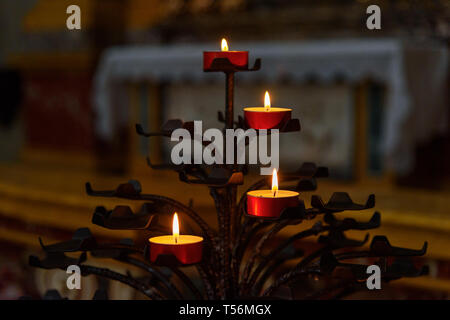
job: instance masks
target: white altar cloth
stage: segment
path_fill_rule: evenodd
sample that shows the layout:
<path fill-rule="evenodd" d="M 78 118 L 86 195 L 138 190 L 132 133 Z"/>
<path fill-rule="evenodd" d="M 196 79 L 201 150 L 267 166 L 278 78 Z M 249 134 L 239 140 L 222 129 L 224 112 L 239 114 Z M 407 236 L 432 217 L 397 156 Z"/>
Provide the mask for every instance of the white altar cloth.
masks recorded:
<path fill-rule="evenodd" d="M 445 45 L 434 42 L 413 43 L 396 39 L 358 39 L 336 40 L 329 40 L 289 42 L 232 43 L 232 50 L 250 50 L 250 65 L 255 58 L 262 58 L 262 68 L 257 72 L 243 72 L 238 75 L 239 82 L 263 80 L 270 83 L 286 79 L 296 82 L 302 82 L 312 77 L 321 82 L 332 82 L 338 76 L 351 84 L 368 77 L 384 83 L 388 87 L 382 142 L 387 167 L 398 173 L 406 173 L 412 168 L 414 147 L 419 143 L 445 131 L 447 123 L 447 107 L 445 101 L 448 64 L 448 54 Z M 223 75 L 219 73 L 202 73 L 202 51 L 218 50 L 217 44 L 177 44 L 168 46 L 113 47 L 105 52 L 100 62 L 94 81 L 94 106 L 97 116 L 97 132 L 103 139 L 110 139 L 116 123 L 127 120 L 123 108 L 127 104 L 119 97 L 123 96 L 124 82 L 150 80 L 160 82 L 181 82 L 186 81 L 197 82 L 223 80 Z"/>

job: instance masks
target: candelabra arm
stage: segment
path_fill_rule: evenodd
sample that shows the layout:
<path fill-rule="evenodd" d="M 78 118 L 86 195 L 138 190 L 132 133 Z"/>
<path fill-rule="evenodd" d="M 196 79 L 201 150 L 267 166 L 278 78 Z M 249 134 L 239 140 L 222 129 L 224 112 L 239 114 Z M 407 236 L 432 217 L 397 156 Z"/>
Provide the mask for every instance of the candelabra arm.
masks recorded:
<path fill-rule="evenodd" d="M 179 299 L 183 299 L 183 297 L 179 290 L 172 284 L 169 278 L 168 278 L 154 267 L 147 263 L 131 257 L 124 257 L 116 259 L 117 260 L 126 263 L 128 263 L 132 265 L 140 268 L 146 271 L 159 280 L 160 283 L 164 285 L 164 286 L 171 294 L 174 298 Z"/>
<path fill-rule="evenodd" d="M 142 194 L 140 200 L 153 200 L 162 201 L 175 207 L 181 210 L 197 223 L 200 228 L 207 234 L 209 234 L 212 240 L 215 237 L 214 233 L 207 223 L 202 219 L 198 213 L 197 213 L 191 208 L 171 198 L 159 195 L 147 194 Z"/>
<path fill-rule="evenodd" d="M 325 246 L 313 252 L 307 256 L 298 264 L 292 269 L 284 274 L 279 278 L 268 288 L 264 291 L 263 296 L 270 296 L 272 292 L 282 285 L 286 284 L 291 281 L 295 280 L 299 275 L 305 274 L 305 270 L 306 266 L 320 256 L 325 252 L 330 250 L 329 246 Z M 320 270 L 317 270 L 317 273 L 320 274 Z"/>
<path fill-rule="evenodd" d="M 316 268 L 310 268 L 312 269 L 302 270 L 293 270 L 292 272 L 288 273 L 287 273 L 282 276 L 263 292 L 262 296 L 266 297 L 272 295 L 276 289 L 290 281 L 298 279 L 299 277 L 306 276 L 313 274 L 318 275 L 320 276 L 321 274 L 320 270 Z"/>
<path fill-rule="evenodd" d="M 249 287 L 249 278 L 255 262 L 257 258 L 261 253 L 261 251 L 267 241 L 274 236 L 281 230 L 290 223 L 286 220 L 278 222 L 267 232 L 261 238 L 256 245 L 252 255 L 249 258 L 243 273 L 241 288 L 242 292 L 246 292 Z"/>
<path fill-rule="evenodd" d="M 239 272 L 241 262 L 242 262 L 245 252 L 247 247 L 254 235 L 258 233 L 259 231 L 272 224 L 272 222 L 265 221 L 260 220 L 256 224 L 251 230 L 249 230 L 234 249 L 235 260 L 236 262 L 235 270 Z"/>
<path fill-rule="evenodd" d="M 206 237 L 206 241 L 210 244 L 212 248 L 215 248 L 215 234 L 206 222 L 191 208 L 171 198 L 159 195 L 147 194 L 141 194 L 141 187 L 138 181 L 131 182 L 120 185 L 116 190 L 100 191 L 94 191 L 89 182 L 86 185 L 86 193 L 91 196 L 120 198 L 132 200 L 155 201 L 159 201 L 172 206 L 182 211 L 195 222 L 202 230 Z"/>
<path fill-rule="evenodd" d="M 252 289 L 252 294 L 260 294 L 261 290 L 266 282 L 277 268 L 285 263 L 285 261 L 287 260 L 279 258 L 281 259 L 277 259 L 270 261 L 267 265 L 267 267 L 259 278 L 256 284 Z"/>
<path fill-rule="evenodd" d="M 170 269 L 189 289 L 192 292 L 196 299 L 200 300 L 204 299 L 202 294 L 191 280 L 184 272 L 179 269 L 175 267 L 169 267 Z"/>
<path fill-rule="evenodd" d="M 133 278 L 113 271 L 105 268 L 100 268 L 88 265 L 80 265 L 80 270 L 83 275 L 89 275 L 91 274 L 117 281 L 121 282 L 133 288 L 142 293 L 148 297 L 154 300 L 160 300 L 164 298 L 152 289 L 152 287 L 148 287 L 141 282 Z"/>
<path fill-rule="evenodd" d="M 215 286 L 214 288 L 209 278 L 208 277 L 207 273 L 206 273 L 202 264 L 197 264 L 196 267 L 199 274 L 203 281 L 203 283 L 205 287 L 206 294 L 209 299 L 216 299 Z"/>
<path fill-rule="evenodd" d="M 270 262 L 277 258 L 278 255 L 289 245 L 295 241 L 324 232 L 329 230 L 329 226 L 324 226 L 321 224 L 317 224 L 312 227 L 306 230 L 304 230 L 294 235 L 287 239 L 282 243 L 270 252 L 264 258 L 260 263 L 252 274 L 248 284 L 249 288 L 253 286 L 258 278 L 259 275 Z M 255 286 L 254 291 L 258 292 L 264 283 L 265 282 L 259 282 Z M 261 277 L 261 281 L 265 278 Z"/>

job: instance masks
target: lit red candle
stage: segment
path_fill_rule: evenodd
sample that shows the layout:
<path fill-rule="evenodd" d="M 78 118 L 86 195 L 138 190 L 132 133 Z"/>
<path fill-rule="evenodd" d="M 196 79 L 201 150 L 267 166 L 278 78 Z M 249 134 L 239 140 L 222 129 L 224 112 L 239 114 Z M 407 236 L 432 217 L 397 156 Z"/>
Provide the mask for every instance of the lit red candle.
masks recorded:
<path fill-rule="evenodd" d="M 246 69 L 248 68 L 248 51 L 229 51 L 227 41 L 224 39 L 222 39 L 221 47 L 221 51 L 207 51 L 203 52 L 203 67 L 204 71 L 212 71 L 214 70 L 213 66 L 213 62 L 215 59 L 222 58 L 228 59 L 231 64 L 237 68 Z"/>
<path fill-rule="evenodd" d="M 259 129 L 279 129 L 283 128 L 286 123 L 291 119 L 291 113 L 292 109 L 288 108 L 275 107 L 271 107 L 271 103 L 269 94 L 266 90 L 264 101 L 264 107 L 248 107 L 244 108 L 244 116 L 246 125 L 248 128 Z"/>
<path fill-rule="evenodd" d="M 274 168 L 272 179 L 272 190 L 259 190 L 249 191 L 247 194 L 247 213 L 254 216 L 266 218 L 278 218 L 283 210 L 284 209 L 290 207 L 294 207 L 299 205 L 298 192 L 286 190 L 278 190 L 278 183 L 277 172 Z"/>
<path fill-rule="evenodd" d="M 173 219 L 172 231 L 173 231 L 172 235 L 159 236 L 150 238 L 149 241 L 150 258 L 151 262 L 155 262 L 159 255 L 172 255 L 176 257 L 179 262 L 186 265 L 193 264 L 200 262 L 202 258 L 202 248 L 203 238 L 198 236 L 188 235 L 180 235 L 179 228 L 179 222 L 177 214 L 175 212 Z"/>

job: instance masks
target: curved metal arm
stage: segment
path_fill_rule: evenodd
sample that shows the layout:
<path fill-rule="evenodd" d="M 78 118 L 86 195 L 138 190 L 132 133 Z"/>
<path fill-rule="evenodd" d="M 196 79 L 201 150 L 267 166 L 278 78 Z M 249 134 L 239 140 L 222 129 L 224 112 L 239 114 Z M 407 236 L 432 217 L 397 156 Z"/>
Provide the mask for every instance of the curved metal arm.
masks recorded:
<path fill-rule="evenodd" d="M 197 270 L 203 281 L 203 283 L 205 287 L 206 294 L 209 299 L 215 299 L 216 297 L 215 291 L 214 290 L 215 288 L 213 287 L 211 282 L 209 278 L 202 265 L 203 264 L 197 264 L 196 266 Z"/>
<path fill-rule="evenodd" d="M 312 274 L 315 274 L 320 275 L 320 270 L 316 269 L 310 269 L 308 270 L 293 270 L 292 272 L 288 273 L 285 274 L 281 277 L 273 284 L 263 292 L 262 296 L 270 296 L 276 289 L 285 284 L 300 277 L 305 276 Z"/>
<path fill-rule="evenodd" d="M 245 292 L 248 288 L 249 284 L 248 280 L 249 276 L 257 257 L 259 256 L 264 245 L 268 240 L 274 236 L 281 230 L 290 223 L 287 221 L 280 221 L 273 226 L 258 242 L 244 270 L 242 279 L 241 288 L 242 292 Z"/>
<path fill-rule="evenodd" d="M 261 271 L 267 266 L 269 262 L 276 258 L 282 251 L 282 250 L 295 241 L 311 236 L 316 235 L 322 232 L 329 230 L 329 226 L 324 226 L 320 225 L 315 225 L 309 229 L 300 232 L 292 236 L 286 240 L 269 253 L 261 262 L 257 267 L 253 273 L 250 280 L 248 282 L 248 286 L 251 287 L 254 285 Z M 259 285 L 262 286 L 263 283 Z"/>
<path fill-rule="evenodd" d="M 204 299 L 202 294 L 191 280 L 184 272 L 179 269 L 174 267 L 170 267 L 170 269 L 173 273 L 177 275 L 177 276 L 190 290 L 198 300 Z"/>
<path fill-rule="evenodd" d="M 133 265 L 142 269 L 148 272 L 159 280 L 168 290 L 171 294 L 171 295 L 177 299 L 183 299 L 183 297 L 179 290 L 172 284 L 169 278 L 168 278 L 158 270 L 152 266 L 148 263 L 131 257 L 122 257 L 124 258 L 120 258 L 116 259 L 116 260 Z"/>
<path fill-rule="evenodd" d="M 155 300 L 160 300 L 164 298 L 161 295 L 155 292 L 152 288 L 133 278 L 113 271 L 105 268 L 100 268 L 88 265 L 80 265 L 80 269 L 83 275 L 87 275 L 91 274 L 117 281 L 121 282 L 129 286 L 134 288 L 148 297 Z"/>
<path fill-rule="evenodd" d="M 235 274 L 239 275 L 240 266 L 245 253 L 247 247 L 251 240 L 253 236 L 254 235 L 258 232 L 273 223 L 269 221 L 263 221 L 259 220 L 257 223 L 246 235 L 233 249 L 234 265 L 234 270 Z"/>
<path fill-rule="evenodd" d="M 94 191 L 89 183 L 86 183 L 86 191 L 90 196 L 113 197 L 133 200 L 154 201 L 161 201 L 178 209 L 192 219 L 199 226 L 206 237 L 206 241 L 208 241 L 212 248 L 216 248 L 215 234 L 206 222 L 191 208 L 171 198 L 163 196 L 150 194 L 140 194 L 140 185 L 137 181 L 133 181 L 137 186 L 133 185 L 129 187 L 129 183 L 120 185 L 115 191 Z"/>
<path fill-rule="evenodd" d="M 284 274 L 277 280 L 268 288 L 264 291 L 263 296 L 268 296 L 276 289 L 282 285 L 296 279 L 300 275 L 305 274 L 304 268 L 310 263 L 320 256 L 324 252 L 330 250 L 327 246 L 319 249 L 315 251 L 306 257 L 298 264 L 292 269 Z M 318 274 L 320 274 L 320 270 L 316 270 Z"/>

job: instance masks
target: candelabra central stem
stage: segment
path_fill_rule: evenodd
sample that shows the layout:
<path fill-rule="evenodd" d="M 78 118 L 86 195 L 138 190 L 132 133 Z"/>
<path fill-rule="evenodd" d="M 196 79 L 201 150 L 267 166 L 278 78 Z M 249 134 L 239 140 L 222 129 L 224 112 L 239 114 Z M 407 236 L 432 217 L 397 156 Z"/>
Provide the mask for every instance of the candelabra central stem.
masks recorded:
<path fill-rule="evenodd" d="M 226 109 L 225 114 L 226 128 L 229 129 L 234 127 L 234 76 L 234 72 L 226 72 Z"/>

